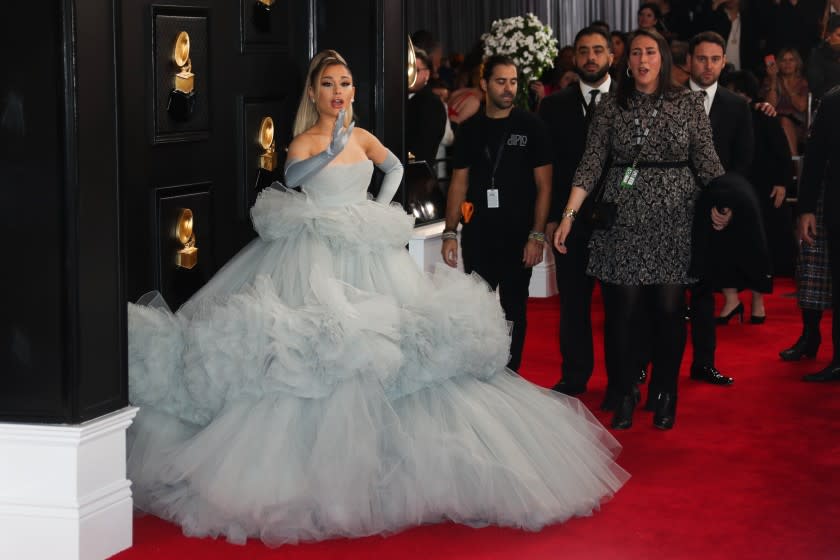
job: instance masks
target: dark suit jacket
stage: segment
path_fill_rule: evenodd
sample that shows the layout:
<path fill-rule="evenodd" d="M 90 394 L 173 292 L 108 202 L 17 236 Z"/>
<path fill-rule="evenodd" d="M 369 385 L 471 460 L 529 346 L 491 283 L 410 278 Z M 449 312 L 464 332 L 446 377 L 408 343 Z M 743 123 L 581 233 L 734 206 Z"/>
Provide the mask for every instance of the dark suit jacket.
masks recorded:
<path fill-rule="evenodd" d="M 718 84 L 718 86 L 709 115 L 715 148 L 725 171 L 730 172 L 736 172 L 747 177 L 751 170 L 755 146 L 752 117 L 750 107 L 747 101 Z"/>
<path fill-rule="evenodd" d="M 447 116 L 446 109 L 438 96 L 432 91 L 430 87 L 426 86 L 406 102 L 406 149 L 413 153 L 417 161 L 425 160 L 430 164 L 434 163 L 439 145 L 444 135 Z"/>
<path fill-rule="evenodd" d="M 554 157 L 552 202 L 548 222 L 558 222 L 570 194 L 574 174 L 584 152 L 588 127 L 583 108 L 586 104 L 578 84 L 574 84 L 544 98 L 539 105 L 539 114 L 548 127 L 551 138 Z M 581 210 L 581 214 L 587 211 L 590 203 L 588 196 Z M 611 83 L 611 91 L 615 91 L 617 83 L 614 79 Z"/>
<path fill-rule="evenodd" d="M 840 86 L 834 88 L 824 95 L 822 101 L 813 121 L 806 149 L 798 202 L 798 213 L 815 213 L 819 194 L 825 188 L 824 211 L 826 222 L 831 226 L 840 225 L 840 179 L 840 142 Z"/>

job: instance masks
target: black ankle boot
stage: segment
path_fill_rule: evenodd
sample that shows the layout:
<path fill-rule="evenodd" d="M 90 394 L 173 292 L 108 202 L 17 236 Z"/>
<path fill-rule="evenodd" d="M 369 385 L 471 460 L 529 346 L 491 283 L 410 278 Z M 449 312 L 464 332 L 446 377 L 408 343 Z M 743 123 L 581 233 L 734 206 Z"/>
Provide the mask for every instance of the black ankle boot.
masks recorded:
<path fill-rule="evenodd" d="M 622 430 L 629 429 L 632 425 L 633 418 L 632 420 L 634 410 L 637 403 L 636 397 L 632 394 L 622 397 L 611 423 L 612 428 L 616 430 Z"/>
<path fill-rule="evenodd" d="M 657 400 L 653 418 L 653 425 L 657 428 L 664 430 L 671 429 L 675 421 L 677 398 L 675 393 L 659 393 L 659 399 Z"/>
<path fill-rule="evenodd" d="M 802 309 L 802 315 L 803 329 L 802 334 L 794 345 L 780 352 L 781 359 L 785 361 L 797 361 L 802 359 L 803 357 L 814 358 L 821 343 L 821 338 L 819 326 L 822 315 L 822 311 L 809 309 Z"/>
<path fill-rule="evenodd" d="M 818 332 L 809 336 L 803 333 L 793 346 L 780 352 L 780 356 L 783 361 L 799 361 L 804 357 L 811 358 L 815 357 L 821 341 L 821 337 Z"/>

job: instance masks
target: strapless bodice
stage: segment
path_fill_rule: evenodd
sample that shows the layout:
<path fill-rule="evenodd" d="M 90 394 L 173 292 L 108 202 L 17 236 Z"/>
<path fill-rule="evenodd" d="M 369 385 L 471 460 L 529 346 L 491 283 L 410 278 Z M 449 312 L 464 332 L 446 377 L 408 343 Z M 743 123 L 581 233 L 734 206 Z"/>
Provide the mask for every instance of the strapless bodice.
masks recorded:
<path fill-rule="evenodd" d="M 332 163 L 313 175 L 302 185 L 302 189 L 313 203 L 319 206 L 342 206 L 365 200 L 373 171 L 373 164 L 369 159 L 353 163 Z"/>

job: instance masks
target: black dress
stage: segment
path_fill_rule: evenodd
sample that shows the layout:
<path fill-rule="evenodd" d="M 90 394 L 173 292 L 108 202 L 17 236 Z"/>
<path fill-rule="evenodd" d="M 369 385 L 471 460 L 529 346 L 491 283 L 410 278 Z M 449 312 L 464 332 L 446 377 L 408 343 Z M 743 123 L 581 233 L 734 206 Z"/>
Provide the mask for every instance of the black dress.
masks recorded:
<path fill-rule="evenodd" d="M 628 189 L 620 185 L 624 170 L 620 165 L 611 167 L 606 177 L 604 200 L 616 202 L 618 207 L 616 223 L 611 229 L 595 231 L 590 242 L 590 258 L 587 273 L 605 282 L 626 285 L 689 284 L 689 266 L 694 205 L 700 189 L 691 167 L 704 184 L 724 172 L 714 147 L 709 120 L 705 113 L 701 94 L 683 90 L 667 94 L 662 100 L 658 116 L 650 118 L 659 100 L 651 95 L 635 94 L 630 98 L 628 110 L 620 108 L 614 95 L 607 94 L 597 108 L 587 139 L 587 146 L 572 183 L 590 192 L 594 187 L 611 150 L 614 162 L 632 162 L 639 128 L 633 122 L 638 114 L 641 129 L 649 127 L 650 131 L 638 157 L 641 162 L 668 167 L 642 166 L 634 186 Z"/>

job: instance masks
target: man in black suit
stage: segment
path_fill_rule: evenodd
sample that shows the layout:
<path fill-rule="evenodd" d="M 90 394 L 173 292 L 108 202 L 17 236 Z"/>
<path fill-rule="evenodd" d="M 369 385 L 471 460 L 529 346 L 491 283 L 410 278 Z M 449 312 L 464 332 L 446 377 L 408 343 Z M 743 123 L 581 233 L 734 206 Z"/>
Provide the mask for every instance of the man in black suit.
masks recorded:
<path fill-rule="evenodd" d="M 840 302 L 840 148 L 840 85 L 825 94 L 813 121 L 808 139 L 798 201 L 799 221 L 799 237 L 804 243 L 813 244 L 816 231 L 816 206 L 820 192 L 824 187 L 824 212 L 828 243 L 829 257 L 832 279 L 832 297 L 834 302 Z M 833 356 L 831 362 L 821 371 L 803 376 L 803 380 L 811 382 L 840 381 L 840 310 L 835 306 L 832 321 L 832 334 Z"/>
<path fill-rule="evenodd" d="M 702 32 L 693 37 L 689 44 L 689 62 L 691 74 L 688 86 L 694 91 L 703 91 L 705 98 L 704 104 L 711 123 L 715 149 L 726 172 L 735 172 L 745 177 L 749 176 L 754 153 L 754 142 L 751 111 L 748 103 L 741 97 L 718 85 L 720 74 L 726 64 L 725 48 L 727 43 L 717 32 Z M 690 378 L 718 385 L 731 385 L 734 380 L 716 369 L 714 360 L 716 343 L 713 286 L 702 278 L 691 290 L 691 315 L 693 354 Z M 716 211 L 718 219 L 731 217 L 731 213 L 727 207 Z M 710 247 L 711 253 L 704 259 L 709 263 L 714 263 L 714 242 Z"/>
<path fill-rule="evenodd" d="M 432 90 L 428 84 L 431 71 L 431 61 L 428 55 L 419 48 L 416 52 L 416 61 L 417 77 L 415 83 L 409 90 L 409 99 L 406 106 L 406 146 L 408 151 L 412 153 L 417 161 L 426 161 L 430 166 L 434 166 L 439 145 L 444 135 L 447 116 L 446 109 L 442 101 Z"/>
<path fill-rule="evenodd" d="M 578 32 L 574 44 L 574 62 L 581 81 L 541 100 L 538 112 L 549 128 L 555 161 L 554 168 L 552 200 L 546 232 L 547 239 L 552 239 L 569 197 L 573 176 L 583 154 L 589 122 L 596 105 L 605 94 L 616 89 L 608 71 L 613 61 L 610 36 L 600 28 L 588 27 Z M 582 219 L 566 240 L 567 254 L 561 254 L 554 249 L 556 276 L 561 308 L 560 331 L 560 347 L 562 358 L 562 379 L 552 389 L 566 394 L 575 395 L 584 393 L 594 365 L 592 329 L 590 310 L 594 279 L 586 274 L 589 239 L 592 231 Z M 584 216 L 591 204 L 588 198 L 579 212 Z"/>

